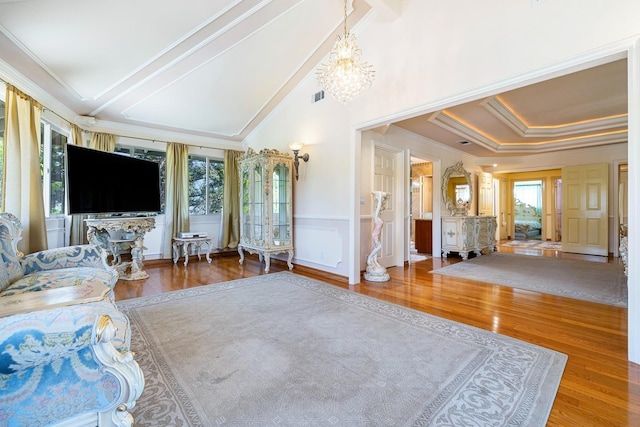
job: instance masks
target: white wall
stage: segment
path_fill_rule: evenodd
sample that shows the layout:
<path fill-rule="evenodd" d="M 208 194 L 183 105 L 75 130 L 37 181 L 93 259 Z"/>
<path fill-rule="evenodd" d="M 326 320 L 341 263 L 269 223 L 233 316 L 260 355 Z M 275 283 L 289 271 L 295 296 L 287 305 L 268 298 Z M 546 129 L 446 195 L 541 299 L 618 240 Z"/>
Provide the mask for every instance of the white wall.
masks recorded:
<path fill-rule="evenodd" d="M 273 114 L 254 131 L 244 142 L 256 151 L 267 148 L 291 153 L 288 144 L 295 141 L 305 144 L 300 154 L 307 153 L 311 156 L 308 162 L 299 162 L 299 181 L 294 181 L 294 230 L 294 263 L 345 276 L 348 274 L 349 244 L 349 176 L 351 168 L 349 125 L 351 121 L 349 108 L 326 100 L 316 103 L 311 103 L 311 95 L 320 90 L 314 78 L 310 77 L 284 101 L 283 107 L 277 107 Z"/>

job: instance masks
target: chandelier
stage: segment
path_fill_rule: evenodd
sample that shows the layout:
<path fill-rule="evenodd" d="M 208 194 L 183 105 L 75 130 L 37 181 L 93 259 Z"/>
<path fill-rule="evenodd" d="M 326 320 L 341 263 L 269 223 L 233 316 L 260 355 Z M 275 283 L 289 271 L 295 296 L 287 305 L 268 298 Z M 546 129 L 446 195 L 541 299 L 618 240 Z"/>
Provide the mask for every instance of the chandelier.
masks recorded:
<path fill-rule="evenodd" d="M 342 104 L 346 104 L 370 87 L 375 77 L 375 72 L 370 64 L 362 61 L 361 56 L 361 51 L 357 45 L 355 35 L 351 33 L 347 32 L 347 0 L 344 0 L 344 32 L 342 36 L 339 36 L 329 55 L 329 60 L 327 64 L 322 64 L 317 70 L 317 77 L 320 84 L 324 91 L 329 93 Z"/>

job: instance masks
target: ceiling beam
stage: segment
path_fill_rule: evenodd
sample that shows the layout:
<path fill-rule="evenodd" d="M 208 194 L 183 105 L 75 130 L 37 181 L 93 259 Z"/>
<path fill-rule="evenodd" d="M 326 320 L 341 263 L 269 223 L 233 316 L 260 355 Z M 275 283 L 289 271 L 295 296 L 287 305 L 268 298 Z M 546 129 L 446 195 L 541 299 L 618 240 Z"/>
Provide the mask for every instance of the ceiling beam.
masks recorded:
<path fill-rule="evenodd" d="M 376 12 L 378 12 L 383 19 L 391 21 L 398 19 L 401 15 L 401 0 L 365 0 Z"/>

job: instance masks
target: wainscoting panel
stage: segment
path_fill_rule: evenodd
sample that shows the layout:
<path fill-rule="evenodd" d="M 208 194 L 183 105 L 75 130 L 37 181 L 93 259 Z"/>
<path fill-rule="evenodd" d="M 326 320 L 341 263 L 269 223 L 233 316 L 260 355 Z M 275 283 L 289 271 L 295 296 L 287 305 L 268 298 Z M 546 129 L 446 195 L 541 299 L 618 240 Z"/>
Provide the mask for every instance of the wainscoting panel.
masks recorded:
<path fill-rule="evenodd" d="M 348 253 L 348 219 L 316 218 L 304 218 L 294 217 L 294 262 L 299 264 L 344 276 L 348 275 L 347 267 Z"/>

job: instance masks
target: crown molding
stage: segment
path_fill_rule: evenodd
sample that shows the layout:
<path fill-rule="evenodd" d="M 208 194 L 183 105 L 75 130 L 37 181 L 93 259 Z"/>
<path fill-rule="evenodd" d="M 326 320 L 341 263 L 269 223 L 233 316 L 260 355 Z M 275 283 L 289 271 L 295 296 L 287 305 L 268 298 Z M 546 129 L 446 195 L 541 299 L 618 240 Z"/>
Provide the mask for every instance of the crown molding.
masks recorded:
<path fill-rule="evenodd" d="M 628 117 L 627 114 L 623 114 L 615 116 L 599 118 L 591 120 L 555 126 L 531 126 L 526 123 L 515 113 L 513 108 L 508 105 L 497 97 L 491 97 L 484 100 L 480 103 L 484 108 L 519 135 L 524 138 L 530 137 L 541 138 L 556 138 L 564 136 L 606 131 L 613 129 L 627 128 Z"/>
<path fill-rule="evenodd" d="M 483 135 L 462 122 L 445 111 L 439 111 L 429 116 L 428 120 L 436 125 L 478 145 L 493 152 L 497 152 L 500 148 L 500 145 L 493 140 Z"/>
<path fill-rule="evenodd" d="M 430 122 L 494 153 L 520 153 L 525 154 L 540 153 L 597 146 L 615 143 L 627 142 L 628 136 L 626 127 L 622 130 L 618 124 L 615 131 L 602 132 L 536 142 L 516 142 L 510 143 L 497 142 L 481 133 L 445 111 L 441 111 L 431 115 L 428 119 Z M 595 129 L 600 129 L 604 124 L 600 123 Z M 626 115 L 623 122 L 626 126 Z M 523 137 L 531 137 L 530 134 Z"/>

